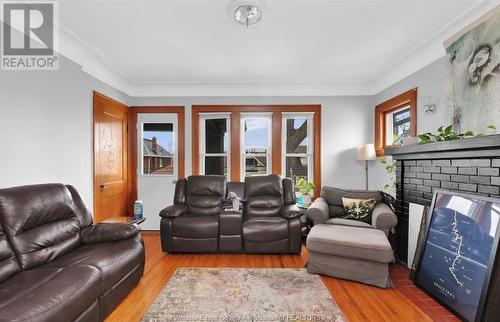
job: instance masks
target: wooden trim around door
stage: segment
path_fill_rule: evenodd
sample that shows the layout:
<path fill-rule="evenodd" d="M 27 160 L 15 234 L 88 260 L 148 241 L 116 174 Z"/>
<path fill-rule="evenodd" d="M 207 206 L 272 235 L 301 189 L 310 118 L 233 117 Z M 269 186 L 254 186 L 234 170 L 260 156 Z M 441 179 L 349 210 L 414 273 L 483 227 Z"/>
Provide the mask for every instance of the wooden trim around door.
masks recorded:
<path fill-rule="evenodd" d="M 129 139 L 129 149 L 130 153 L 129 162 L 129 194 L 130 198 L 129 207 L 133 212 L 133 204 L 137 197 L 137 126 L 136 128 L 137 120 L 137 113 L 176 113 L 178 116 L 178 138 L 177 142 L 178 146 L 178 179 L 185 178 L 185 106 L 131 106 L 129 116 Z"/>
<path fill-rule="evenodd" d="M 410 106 L 410 135 L 414 137 L 417 135 L 417 88 L 413 88 L 376 106 L 375 111 L 375 148 L 377 156 L 384 156 L 384 149 L 387 145 L 385 144 L 386 140 L 386 132 L 387 128 L 386 121 L 386 114 L 405 106 Z"/>
<path fill-rule="evenodd" d="M 200 113 L 224 113 L 231 112 L 231 180 L 234 181 L 240 181 L 240 113 L 254 112 L 255 113 L 267 113 L 272 112 L 272 146 L 273 150 L 272 157 L 272 173 L 282 175 L 282 164 L 281 160 L 282 152 L 281 142 L 282 124 L 282 112 L 294 113 L 307 112 L 314 112 L 314 166 L 313 164 L 314 182 L 317 187 L 315 191 L 315 196 L 319 196 L 321 188 L 321 105 L 192 105 L 192 170 L 193 174 L 200 174 L 200 157 L 199 126 Z M 232 133 L 237 133 L 235 136 Z M 237 150 L 237 153 L 232 152 Z M 274 134 L 279 133 L 279 135 Z"/>

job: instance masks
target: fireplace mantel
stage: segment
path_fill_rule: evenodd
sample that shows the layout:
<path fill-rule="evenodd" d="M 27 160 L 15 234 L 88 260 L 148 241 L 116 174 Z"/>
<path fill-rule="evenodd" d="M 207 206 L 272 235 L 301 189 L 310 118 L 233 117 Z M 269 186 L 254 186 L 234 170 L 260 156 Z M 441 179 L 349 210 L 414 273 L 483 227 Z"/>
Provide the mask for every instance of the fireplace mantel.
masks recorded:
<path fill-rule="evenodd" d="M 489 136 L 478 137 L 466 139 L 440 142 L 423 144 L 418 144 L 403 146 L 395 146 L 385 148 L 385 155 L 391 155 L 396 160 L 436 159 L 456 158 L 493 157 L 500 156 L 500 135 L 487 135 Z M 478 150 L 481 150 L 481 155 L 478 155 Z"/>
<path fill-rule="evenodd" d="M 396 254 L 399 260 L 405 262 L 407 257 L 409 204 L 414 203 L 430 207 L 434 191 L 438 189 L 496 197 L 500 197 L 500 135 L 486 136 L 452 141 L 389 147 L 385 149 L 385 155 L 391 155 L 396 162 L 396 213 L 398 217 L 398 225 L 396 229 Z"/>

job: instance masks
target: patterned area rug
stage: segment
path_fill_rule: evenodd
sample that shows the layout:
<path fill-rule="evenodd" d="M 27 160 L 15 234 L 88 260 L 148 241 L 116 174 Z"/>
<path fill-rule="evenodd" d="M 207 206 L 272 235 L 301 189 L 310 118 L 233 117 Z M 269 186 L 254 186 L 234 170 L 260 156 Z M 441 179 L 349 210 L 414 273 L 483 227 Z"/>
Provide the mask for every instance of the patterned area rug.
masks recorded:
<path fill-rule="evenodd" d="M 345 318 L 326 288 L 318 275 L 308 274 L 305 269 L 242 269 L 182 268 L 176 270 L 165 287 L 150 308 L 142 320 L 147 322 L 174 321 L 327 321 L 344 322 Z"/>

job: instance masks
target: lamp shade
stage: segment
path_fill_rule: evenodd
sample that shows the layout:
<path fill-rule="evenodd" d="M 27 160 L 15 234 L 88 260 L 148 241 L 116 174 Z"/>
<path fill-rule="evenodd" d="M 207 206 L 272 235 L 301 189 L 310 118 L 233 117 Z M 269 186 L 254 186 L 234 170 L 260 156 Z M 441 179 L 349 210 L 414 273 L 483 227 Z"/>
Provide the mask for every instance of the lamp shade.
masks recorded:
<path fill-rule="evenodd" d="M 376 159 L 376 154 L 374 146 L 374 144 L 370 143 L 368 144 L 363 144 L 358 146 L 357 153 L 357 160 L 372 160 Z"/>

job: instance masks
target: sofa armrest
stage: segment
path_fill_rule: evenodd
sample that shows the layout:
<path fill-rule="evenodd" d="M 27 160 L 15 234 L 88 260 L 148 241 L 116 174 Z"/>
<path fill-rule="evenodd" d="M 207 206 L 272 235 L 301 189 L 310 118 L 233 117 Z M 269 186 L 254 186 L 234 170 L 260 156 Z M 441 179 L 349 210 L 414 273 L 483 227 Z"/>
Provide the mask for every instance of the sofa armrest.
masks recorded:
<path fill-rule="evenodd" d="M 397 225 L 397 217 L 390 207 L 385 204 L 381 203 L 376 206 L 373 210 L 372 215 L 372 226 L 377 229 L 384 230 L 386 233 Z"/>
<path fill-rule="evenodd" d="M 140 226 L 124 223 L 100 223 L 85 228 L 81 230 L 80 234 L 81 242 L 84 244 L 90 244 L 106 242 L 110 242 L 124 240 L 131 238 L 137 235 L 140 230 Z"/>
<path fill-rule="evenodd" d="M 160 216 L 166 218 L 171 217 L 175 217 L 186 214 L 188 210 L 187 206 L 184 204 L 175 204 L 170 206 L 169 206 L 160 211 Z"/>
<path fill-rule="evenodd" d="M 285 219 L 289 219 L 288 220 L 301 217 L 304 213 L 304 210 L 302 210 L 294 204 L 290 204 L 292 205 L 283 205 L 280 211 L 280 216 Z"/>
<path fill-rule="evenodd" d="M 329 206 L 325 199 L 323 197 L 319 197 L 313 202 L 307 210 L 306 212 L 307 218 L 311 221 L 313 225 L 322 224 L 324 223 L 330 218 L 329 213 Z"/>

